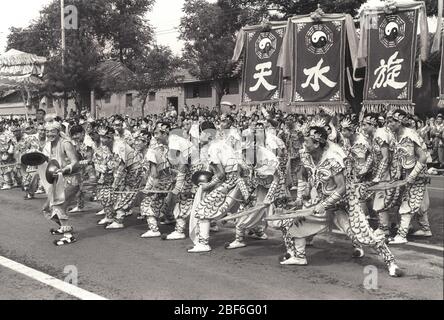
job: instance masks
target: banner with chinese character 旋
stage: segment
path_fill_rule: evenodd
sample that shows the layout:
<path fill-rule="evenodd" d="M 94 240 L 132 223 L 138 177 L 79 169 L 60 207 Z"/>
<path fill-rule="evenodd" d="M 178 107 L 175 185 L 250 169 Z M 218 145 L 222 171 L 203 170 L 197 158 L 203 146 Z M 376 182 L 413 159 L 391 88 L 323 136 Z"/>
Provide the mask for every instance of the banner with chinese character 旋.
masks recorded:
<path fill-rule="evenodd" d="M 391 2 L 383 7 L 367 8 L 361 16 L 361 36 L 358 55 L 358 60 L 365 61 L 366 69 L 364 92 L 363 111 L 380 112 L 399 108 L 414 114 L 413 91 L 413 84 L 418 88 L 422 86 L 421 63 L 427 59 L 428 35 L 425 7 L 424 2 L 398 3 Z M 420 54 L 417 59 L 417 38 L 418 24 L 420 28 Z"/>
<path fill-rule="evenodd" d="M 269 22 L 263 25 L 251 26 L 243 28 L 238 35 L 233 61 L 238 61 L 243 51 L 244 54 L 242 84 L 242 92 L 241 101 L 242 105 L 258 106 L 269 106 L 279 104 L 282 93 L 282 74 L 281 69 L 277 65 L 277 60 L 285 31 L 286 23 L 278 22 Z"/>
<path fill-rule="evenodd" d="M 352 63 L 355 59 L 358 41 L 352 17 L 345 14 L 325 14 L 319 9 L 312 14 L 293 17 L 288 20 L 287 29 L 282 50 L 277 64 L 283 67 L 284 77 L 291 77 L 291 98 L 290 105 L 295 112 L 312 114 L 325 110 L 336 113 L 345 113 L 351 108 L 346 98 L 346 86 L 353 97 Z"/>

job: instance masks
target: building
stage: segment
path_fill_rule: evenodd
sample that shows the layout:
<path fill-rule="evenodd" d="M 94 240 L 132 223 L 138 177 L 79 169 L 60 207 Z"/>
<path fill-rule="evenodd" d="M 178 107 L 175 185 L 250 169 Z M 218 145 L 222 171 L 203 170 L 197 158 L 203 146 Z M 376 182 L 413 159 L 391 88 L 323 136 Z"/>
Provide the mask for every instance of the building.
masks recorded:
<path fill-rule="evenodd" d="M 216 106 L 217 95 L 213 81 L 203 81 L 194 77 L 186 70 L 181 70 L 177 75 L 179 79 L 177 85 L 163 88 L 150 92 L 146 100 L 145 106 L 142 108 L 143 102 L 136 91 L 128 91 L 124 93 L 115 93 L 96 101 L 97 112 L 99 117 L 115 114 L 120 114 L 127 115 L 131 117 L 138 117 L 144 115 L 160 113 L 165 112 L 169 106 L 173 106 L 178 113 L 182 111 L 184 106 L 208 106 L 210 109 Z M 239 79 L 227 79 L 224 83 L 224 93 L 222 100 L 239 106 L 241 97 L 239 93 L 240 89 L 240 83 Z"/>

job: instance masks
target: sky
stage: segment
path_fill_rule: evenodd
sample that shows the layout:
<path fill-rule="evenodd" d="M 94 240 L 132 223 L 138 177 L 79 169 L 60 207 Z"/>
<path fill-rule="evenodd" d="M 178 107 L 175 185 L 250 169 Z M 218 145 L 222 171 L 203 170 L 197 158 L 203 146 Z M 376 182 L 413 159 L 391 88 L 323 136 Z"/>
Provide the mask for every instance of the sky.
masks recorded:
<path fill-rule="evenodd" d="M 182 8 L 185 0 L 157 0 L 153 10 L 147 16 L 147 18 L 155 29 L 157 42 L 158 44 L 170 46 L 173 52 L 180 55 L 183 46 L 183 42 L 179 41 L 177 28 L 179 24 L 182 13 Z M 52 0 L 1 0 L 0 21 L 0 54 L 4 52 L 6 45 L 6 41 L 10 26 L 19 27 L 24 27 L 28 26 L 31 20 L 37 18 L 40 10 L 42 6 L 47 4 Z M 429 23 L 429 30 L 436 30 L 436 19 Z M 376 2 L 379 0 L 369 0 L 369 2 Z M 211 3 L 216 0 L 210 0 Z"/>
<path fill-rule="evenodd" d="M 147 18 L 155 29 L 158 44 L 170 46 L 174 53 L 180 54 L 183 47 L 183 43 L 177 39 L 178 35 L 178 31 L 174 29 L 178 27 L 182 13 L 182 9 L 184 0 L 157 0 L 152 11 L 147 16 Z M 19 27 L 25 27 L 29 25 L 30 21 L 38 17 L 40 9 L 45 5 L 51 2 L 51 0 L 1 0 L 0 21 L 0 54 L 5 51 L 7 37 L 10 26 Z"/>

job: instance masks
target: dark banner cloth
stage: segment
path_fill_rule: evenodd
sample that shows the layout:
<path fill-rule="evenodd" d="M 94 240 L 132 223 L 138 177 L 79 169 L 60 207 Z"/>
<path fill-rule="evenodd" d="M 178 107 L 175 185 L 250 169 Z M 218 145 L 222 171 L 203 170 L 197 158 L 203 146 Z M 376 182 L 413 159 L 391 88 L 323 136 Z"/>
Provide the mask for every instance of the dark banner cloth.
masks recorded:
<path fill-rule="evenodd" d="M 279 26 L 275 26 L 265 31 L 260 27 L 252 28 L 252 27 L 245 29 L 245 44 L 244 67 L 242 86 L 242 104 L 248 104 L 272 103 L 280 100 L 282 92 L 282 73 L 281 68 L 277 66 L 277 60 L 285 31 L 286 24 Z"/>
<path fill-rule="evenodd" d="M 378 106 L 392 104 L 409 108 L 412 104 L 413 85 L 414 77 L 416 51 L 417 45 L 418 9 L 408 9 L 389 14 L 382 12 L 370 14 L 369 21 L 370 25 L 367 34 L 367 49 L 368 55 L 366 76 L 364 90 L 364 105 L 368 110 L 377 111 L 379 111 Z M 376 106 L 375 110 L 372 110 L 372 106 Z"/>
<path fill-rule="evenodd" d="M 344 60 L 345 43 L 344 20 L 335 20 L 337 21 L 305 22 L 295 22 L 294 33 L 294 42 L 295 61 L 293 73 L 292 102 L 296 105 L 304 105 L 309 106 L 313 104 L 319 105 L 338 104 L 344 104 Z"/>

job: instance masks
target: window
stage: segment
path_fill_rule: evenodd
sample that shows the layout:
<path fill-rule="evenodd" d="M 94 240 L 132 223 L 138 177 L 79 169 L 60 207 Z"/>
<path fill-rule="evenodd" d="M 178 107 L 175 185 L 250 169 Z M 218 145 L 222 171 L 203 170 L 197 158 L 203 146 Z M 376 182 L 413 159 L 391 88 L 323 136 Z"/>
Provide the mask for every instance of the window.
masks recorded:
<path fill-rule="evenodd" d="M 133 97 L 132 93 L 128 93 L 130 94 L 126 94 L 126 107 L 132 107 L 133 105 Z"/>
<path fill-rule="evenodd" d="M 111 94 L 106 94 L 104 98 L 104 102 L 107 104 L 109 104 L 111 101 Z"/>
<path fill-rule="evenodd" d="M 211 98 L 212 96 L 212 88 L 210 84 L 208 83 L 200 83 L 198 84 L 189 84 L 185 86 L 185 94 L 187 99 L 198 98 Z"/>
<path fill-rule="evenodd" d="M 155 101 L 156 99 L 156 92 L 152 91 L 153 92 L 149 92 L 148 99 L 148 101 Z"/>
<path fill-rule="evenodd" d="M 223 91 L 225 95 L 230 95 L 239 94 L 239 83 L 237 79 L 232 79 L 225 81 L 223 84 Z"/>

